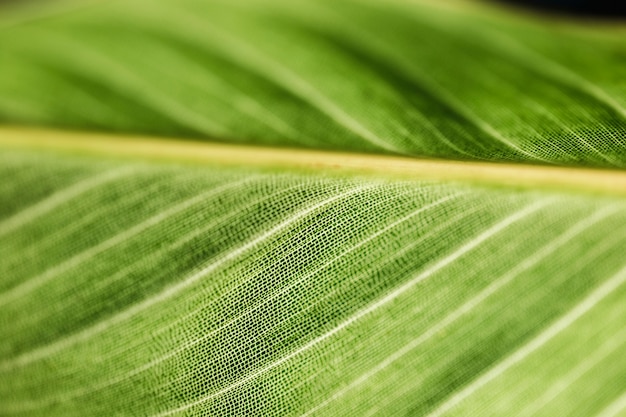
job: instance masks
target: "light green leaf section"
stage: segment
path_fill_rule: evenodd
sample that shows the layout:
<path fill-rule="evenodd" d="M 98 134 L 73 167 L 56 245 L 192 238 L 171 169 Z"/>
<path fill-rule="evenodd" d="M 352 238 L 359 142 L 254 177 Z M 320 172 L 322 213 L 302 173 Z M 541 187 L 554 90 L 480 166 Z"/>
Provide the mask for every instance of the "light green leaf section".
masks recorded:
<path fill-rule="evenodd" d="M 0 416 L 237 415 L 343 416 L 348 415 L 487 416 L 620 415 L 624 410 L 626 327 L 626 201 L 622 198 L 491 188 L 436 181 L 378 179 L 376 175 L 334 175 L 281 169 L 183 165 L 119 160 L 6 148 L 0 155 L 1 188 L 0 199 Z"/>
<path fill-rule="evenodd" d="M 626 164 L 626 83 L 623 69 L 626 65 L 626 37 L 622 28 L 581 23 L 577 25 L 538 17 L 520 17 L 492 6 L 462 2 L 335 0 L 182 0 L 94 2 L 77 9 L 14 22 L 8 17 L 0 32 L 0 119 L 7 122 L 191 137 L 262 144 L 390 153 L 450 159 L 505 161 L 624 168 Z"/>

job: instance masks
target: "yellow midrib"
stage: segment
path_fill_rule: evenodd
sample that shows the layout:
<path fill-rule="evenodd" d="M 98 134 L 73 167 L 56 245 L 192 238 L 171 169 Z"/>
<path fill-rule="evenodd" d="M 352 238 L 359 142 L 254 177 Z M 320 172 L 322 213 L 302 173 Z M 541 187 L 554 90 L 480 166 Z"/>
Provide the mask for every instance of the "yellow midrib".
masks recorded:
<path fill-rule="evenodd" d="M 363 175 L 392 178 L 449 181 L 532 189 L 549 189 L 620 196 L 626 196 L 626 171 L 583 168 L 540 166 L 524 164 L 435 160 L 428 160 L 409 157 L 300 149 L 292 149 L 193 141 L 189 140 L 119 134 L 110 134 L 15 127 L 0 127 L 0 146 L 11 148 L 33 149 L 71 153 L 84 153 L 115 157 L 221 165 L 292 169 Z"/>

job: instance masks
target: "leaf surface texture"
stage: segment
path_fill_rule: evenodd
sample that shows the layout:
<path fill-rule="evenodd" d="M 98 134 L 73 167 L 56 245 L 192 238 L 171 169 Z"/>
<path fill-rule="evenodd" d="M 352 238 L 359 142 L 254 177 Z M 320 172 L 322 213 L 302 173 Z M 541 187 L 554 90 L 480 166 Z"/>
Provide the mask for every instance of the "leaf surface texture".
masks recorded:
<path fill-rule="evenodd" d="M 623 183 L 626 137 L 626 45 L 623 28 L 517 16 L 492 5 L 466 3 L 272 0 L 154 1 L 102 1 L 57 13 L 0 18 L 0 120 L 7 124 L 124 134 L 105 156 L 81 143 L 74 151 L 12 140 L 15 130 L 0 128 L 0 371 L 0 416 L 273 416 L 618 416 L 626 413 L 626 199 L 604 183 L 603 192 L 523 185 L 522 176 L 540 164 L 605 170 L 602 177 Z M 215 160 L 201 164 L 169 158 L 110 156 L 116 147 L 133 146 L 127 134 L 153 135 L 151 147 L 165 146 L 159 137 L 193 138 L 210 152 L 212 140 L 244 147 L 250 145 L 341 151 L 347 167 L 358 152 L 470 162 L 466 179 L 412 177 L 365 170 L 337 171 L 322 163 L 298 169 L 248 159 L 246 164 Z M 477 161 L 519 165 L 520 186 L 496 178 L 481 182 L 469 171 Z M 91 135 L 71 134 L 78 141 L 89 141 Z M 563 177 L 573 168 L 557 168 Z"/>

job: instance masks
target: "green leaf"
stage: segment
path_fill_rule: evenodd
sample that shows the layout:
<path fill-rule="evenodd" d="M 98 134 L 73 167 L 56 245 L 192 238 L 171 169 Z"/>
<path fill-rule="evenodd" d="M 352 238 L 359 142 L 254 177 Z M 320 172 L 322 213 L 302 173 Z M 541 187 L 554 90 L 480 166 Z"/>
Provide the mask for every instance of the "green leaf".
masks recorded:
<path fill-rule="evenodd" d="M 135 1 L 105 1 L 89 7 L 5 27 L 0 36 L 0 65 L 4 71 L 0 84 L 0 118 L 12 122 L 193 137 L 253 143 L 403 154 L 452 159 L 522 161 L 536 163 L 626 167 L 626 87 L 622 70 L 626 64 L 626 41 L 620 28 L 521 19 L 486 6 L 467 3 L 440 5 L 422 2 L 249 0 L 177 1 Z"/>
<path fill-rule="evenodd" d="M 388 416 L 619 416 L 626 408 L 626 172 L 614 169 L 626 166 L 626 88 L 622 71 L 626 50 L 622 28 L 514 15 L 495 6 L 465 2 L 228 0 L 200 1 L 96 1 L 87 6 L 61 2 L 60 10 L 9 12 L 0 20 L 0 119 L 10 126 L 0 127 L 0 375 L 0 416 L 150 416 L 191 415 Z M 80 131 L 32 129 L 34 125 Z"/>

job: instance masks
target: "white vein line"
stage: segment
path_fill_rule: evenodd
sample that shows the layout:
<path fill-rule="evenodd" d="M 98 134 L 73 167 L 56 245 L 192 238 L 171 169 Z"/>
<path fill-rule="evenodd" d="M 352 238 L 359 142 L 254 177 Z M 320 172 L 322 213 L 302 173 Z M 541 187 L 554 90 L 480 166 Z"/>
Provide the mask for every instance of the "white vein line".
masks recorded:
<path fill-rule="evenodd" d="M 124 278 L 129 273 L 139 264 L 144 262 L 149 257 L 159 257 L 168 252 L 181 246 L 223 222 L 239 215 L 246 209 L 254 205 L 288 191 L 300 185 L 295 185 L 280 190 L 274 194 L 266 195 L 240 206 L 236 212 L 230 212 L 226 215 L 218 218 L 198 229 L 193 230 L 192 232 L 181 237 L 170 245 L 159 250 L 148 254 L 122 269 L 106 280 L 93 284 L 94 289 L 98 289 Z M 11 359 L 0 362 L 0 371 L 4 372 L 12 368 L 19 366 L 23 366 L 35 361 L 39 360 L 59 350 L 59 345 L 66 345 L 66 339 L 61 339 L 53 343 L 21 354 Z"/>
<path fill-rule="evenodd" d="M 567 243 L 573 238 L 595 224 L 617 211 L 617 207 L 599 211 L 592 216 L 577 223 L 557 238 L 546 245 L 505 274 L 490 284 L 478 294 L 431 327 L 418 337 L 411 341 L 350 383 L 313 408 L 304 413 L 301 417 L 308 416 L 341 397 L 350 391 L 365 383 L 373 376 L 382 371 L 457 320 L 469 312 L 485 300 L 525 271 L 529 269 L 541 261 Z"/>
<path fill-rule="evenodd" d="M 520 362 L 554 338 L 580 318 L 608 296 L 615 290 L 626 282 L 626 267 L 624 267 L 610 278 L 567 313 L 555 322 L 548 328 L 541 333 L 480 377 L 467 386 L 461 391 L 450 398 L 426 417 L 438 417 L 443 415 L 450 411 L 463 401 L 481 388 L 501 375 L 514 365 Z"/>
<path fill-rule="evenodd" d="M 404 153 L 404 151 L 377 135 L 335 103 L 315 86 L 279 61 L 273 59 L 268 55 L 262 53 L 260 49 L 240 38 L 203 21 L 198 21 L 196 16 L 189 11 L 171 8 L 171 13 L 176 13 L 185 24 L 181 26 L 196 33 L 201 33 L 205 39 L 208 35 L 215 40 L 214 44 L 217 48 L 244 68 L 265 78 L 284 88 L 319 110 L 341 125 L 372 144 L 387 150 L 398 153 Z M 203 39 L 194 36 L 194 39 Z"/>
<path fill-rule="evenodd" d="M 476 155 L 465 151 L 456 145 L 446 137 L 442 131 L 430 121 L 426 115 L 416 107 L 414 105 L 411 109 L 413 111 L 412 115 L 418 119 L 424 127 L 434 134 L 441 142 L 454 151 L 464 155 L 476 158 Z M 407 135 L 410 136 L 410 133 Z"/>
<path fill-rule="evenodd" d="M 199 399 L 176 408 L 159 413 L 152 417 L 159 417 L 166 416 L 187 410 L 225 394 L 264 374 L 331 337 L 358 320 L 389 303 L 425 279 L 442 269 L 514 223 L 545 207 L 550 199 L 544 199 L 529 205 L 508 216 L 460 247 L 455 251 L 432 265 L 422 272 L 375 302 L 360 310 L 334 328 L 279 359 L 261 368 L 217 391 Z"/>
<path fill-rule="evenodd" d="M 0 307 L 38 288 L 54 278 L 87 261 L 97 255 L 131 238 L 149 228 L 156 225 L 169 217 L 181 212 L 192 206 L 201 202 L 212 196 L 246 182 L 251 178 L 244 178 L 244 179 L 220 186 L 181 202 L 114 236 L 77 254 L 63 262 L 52 267 L 46 270 L 42 273 L 0 294 Z"/>
<path fill-rule="evenodd" d="M 623 394 L 601 411 L 596 417 L 613 417 L 617 416 L 621 412 L 626 410 L 626 393 Z"/>
<path fill-rule="evenodd" d="M 5 235 L 43 215 L 55 209 L 61 205 L 82 194 L 101 185 L 119 178 L 136 170 L 132 167 L 123 167 L 114 169 L 99 173 L 93 176 L 73 184 L 63 189 L 56 192 L 44 199 L 6 219 L 0 222 L 0 236 Z"/>
<path fill-rule="evenodd" d="M 54 351 L 60 351 L 79 342 L 86 340 L 104 331 L 113 325 L 124 321 L 144 310 L 157 304 L 179 293 L 223 265 L 262 243 L 269 238 L 295 224 L 310 214 L 341 199 L 373 187 L 372 185 L 360 185 L 313 204 L 304 209 L 297 212 L 278 224 L 239 247 L 231 251 L 215 262 L 210 263 L 209 265 L 180 282 L 167 288 L 163 291 L 115 315 L 63 340 L 54 346 Z"/>
<path fill-rule="evenodd" d="M 532 416 L 556 398 L 567 389 L 609 356 L 623 346 L 626 342 L 626 330 L 622 330 L 617 336 L 603 342 L 599 348 L 592 355 L 588 357 L 554 384 L 539 398 L 532 402 L 529 406 L 524 408 L 519 416 Z"/>

